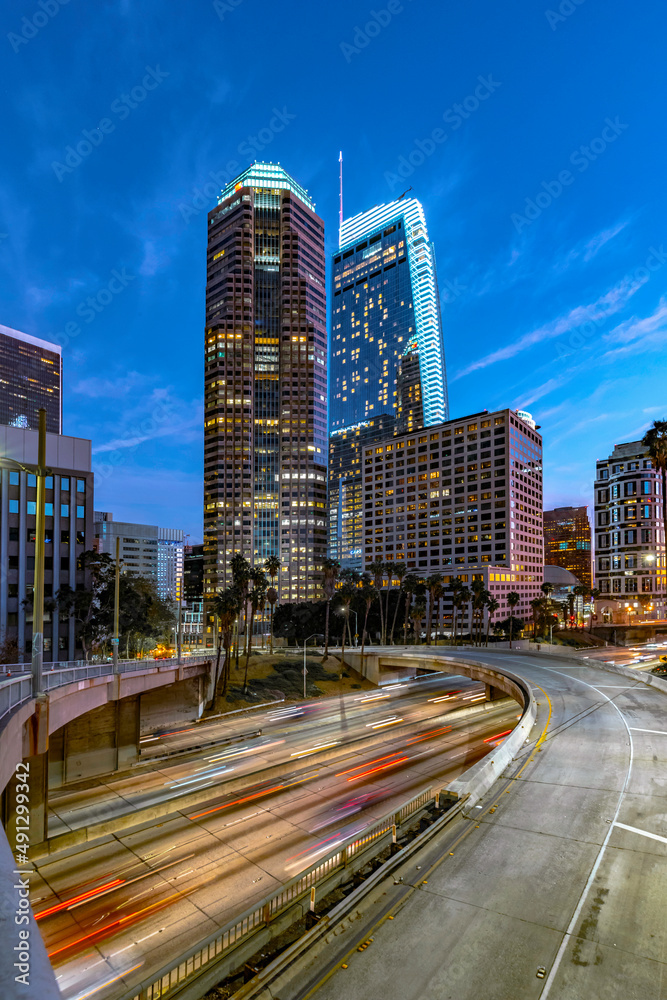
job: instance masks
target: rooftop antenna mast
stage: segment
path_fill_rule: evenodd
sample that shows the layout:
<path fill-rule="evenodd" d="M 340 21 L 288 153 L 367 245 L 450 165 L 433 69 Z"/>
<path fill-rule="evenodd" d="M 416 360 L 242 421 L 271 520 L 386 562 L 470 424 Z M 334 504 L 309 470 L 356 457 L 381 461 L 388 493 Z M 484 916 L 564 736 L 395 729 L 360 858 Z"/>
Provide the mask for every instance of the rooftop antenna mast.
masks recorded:
<path fill-rule="evenodd" d="M 343 160 L 342 151 L 340 151 L 339 156 L 339 223 L 342 227 L 343 219 Z"/>

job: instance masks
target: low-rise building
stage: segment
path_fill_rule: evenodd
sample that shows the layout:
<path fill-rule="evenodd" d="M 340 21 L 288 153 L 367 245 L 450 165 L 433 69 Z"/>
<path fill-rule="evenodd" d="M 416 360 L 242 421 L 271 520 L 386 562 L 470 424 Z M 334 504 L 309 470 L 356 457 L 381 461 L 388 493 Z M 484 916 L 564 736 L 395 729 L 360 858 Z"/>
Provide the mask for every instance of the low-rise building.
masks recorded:
<path fill-rule="evenodd" d="M 600 590 L 602 603 L 607 598 L 620 603 L 625 613 L 651 619 L 665 617 L 665 529 L 662 512 L 662 482 L 647 449 L 640 441 L 616 445 L 610 457 L 597 461 L 595 483 L 596 587 Z"/>
<path fill-rule="evenodd" d="M 93 547 L 93 473 L 91 469 L 91 441 L 52 433 L 46 433 L 45 526 L 45 576 L 44 661 L 66 661 L 80 658 L 83 654 L 76 641 L 74 620 L 59 615 L 57 609 L 48 611 L 48 603 L 64 585 L 75 590 L 85 585 L 85 573 L 78 561 L 85 550 Z M 14 650 L 19 663 L 31 659 L 33 614 L 30 603 L 34 582 L 36 515 L 36 475 L 18 466 L 35 467 L 38 459 L 38 431 L 26 428 L 0 426 L 0 637 L 5 651 Z"/>

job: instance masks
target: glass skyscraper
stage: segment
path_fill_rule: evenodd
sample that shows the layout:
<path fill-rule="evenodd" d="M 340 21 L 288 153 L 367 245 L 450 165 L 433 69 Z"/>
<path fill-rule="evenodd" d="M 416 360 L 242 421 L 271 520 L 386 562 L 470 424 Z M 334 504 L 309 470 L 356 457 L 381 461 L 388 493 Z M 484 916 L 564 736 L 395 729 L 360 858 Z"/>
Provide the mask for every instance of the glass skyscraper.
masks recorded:
<path fill-rule="evenodd" d="M 0 325 L 0 424 L 36 430 L 38 426 L 38 409 L 46 408 L 47 432 L 60 434 L 62 430 L 62 366 L 61 347 L 4 326 Z"/>
<path fill-rule="evenodd" d="M 270 554 L 280 557 L 279 595 L 283 601 L 318 598 L 322 559 L 326 555 L 327 363 L 324 227 L 307 192 L 278 164 L 254 163 L 224 189 L 208 219 L 208 255 L 205 350 L 205 407 L 204 590 L 208 598 L 231 582 L 231 560 L 237 552 L 259 567 Z"/>
<path fill-rule="evenodd" d="M 333 255 L 332 282 L 332 317 L 330 351 L 329 452 L 330 553 L 344 565 L 361 569 L 361 550 L 356 541 L 362 537 L 361 470 L 358 449 L 361 436 L 365 446 L 393 432 L 393 422 L 399 415 L 397 377 L 402 357 L 410 355 L 404 369 L 407 403 L 409 394 L 411 420 L 418 416 L 420 427 L 440 423 L 448 418 L 447 384 L 434 252 L 428 237 L 422 206 L 416 199 L 405 198 L 371 209 L 341 223 L 338 251 Z"/>

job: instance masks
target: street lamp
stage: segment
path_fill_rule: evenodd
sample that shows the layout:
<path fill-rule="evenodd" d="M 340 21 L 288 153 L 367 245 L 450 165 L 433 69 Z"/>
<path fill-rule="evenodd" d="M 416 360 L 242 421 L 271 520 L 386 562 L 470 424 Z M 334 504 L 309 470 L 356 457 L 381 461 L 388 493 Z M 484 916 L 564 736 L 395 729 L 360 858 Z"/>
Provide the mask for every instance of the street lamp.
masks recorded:
<path fill-rule="evenodd" d="M 48 472 L 46 468 L 46 408 L 40 408 L 38 412 L 38 459 L 36 467 L 26 466 L 14 459 L 2 458 L 0 464 L 10 464 L 22 471 L 36 475 L 36 519 L 35 542 L 35 559 L 33 593 L 32 669 L 32 697 L 44 695 L 42 674 L 43 666 L 44 584 L 45 550 L 45 479 Z"/>

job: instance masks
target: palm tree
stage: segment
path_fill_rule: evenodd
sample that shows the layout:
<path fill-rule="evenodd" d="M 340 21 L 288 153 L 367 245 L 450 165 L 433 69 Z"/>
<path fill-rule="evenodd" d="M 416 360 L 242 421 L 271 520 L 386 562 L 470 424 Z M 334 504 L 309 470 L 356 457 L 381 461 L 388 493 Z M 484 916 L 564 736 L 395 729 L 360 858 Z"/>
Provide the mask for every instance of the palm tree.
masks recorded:
<path fill-rule="evenodd" d="M 246 597 L 250 606 L 249 637 L 246 643 L 246 651 L 244 679 L 244 692 L 247 692 L 247 679 L 250 655 L 252 643 L 252 635 L 255 615 L 258 609 L 266 598 L 267 584 L 268 583 L 266 575 L 262 569 L 254 568 L 250 570 L 250 578 L 253 584 L 252 589 Z"/>
<path fill-rule="evenodd" d="M 278 598 L 278 592 L 273 586 L 267 589 L 266 597 L 271 607 L 270 616 L 270 653 L 273 654 L 273 630 L 274 606 Z"/>
<path fill-rule="evenodd" d="M 414 628 L 414 632 L 416 639 L 420 644 L 421 636 L 421 624 L 426 614 L 426 606 L 425 602 L 421 600 L 417 600 L 412 607 L 411 616 Z"/>
<path fill-rule="evenodd" d="M 353 587 L 353 597 L 362 581 L 362 574 L 354 568 L 347 568 L 342 569 L 340 575 L 340 581 L 348 583 Z M 352 637 L 348 609 L 347 622 L 348 638 L 351 646 L 352 644 Z M 358 625 L 358 616 L 355 620 Z"/>
<path fill-rule="evenodd" d="M 395 565 L 393 561 L 387 561 L 385 564 L 385 571 L 388 581 L 388 586 L 385 601 L 385 605 L 384 622 L 385 622 L 382 640 L 385 646 L 387 641 L 387 631 L 389 623 L 389 602 L 392 589 L 392 583 L 395 572 Z"/>
<path fill-rule="evenodd" d="M 483 580 L 473 580 L 471 587 L 473 598 L 473 622 L 476 626 L 474 633 L 473 644 L 481 644 L 481 632 L 483 621 L 483 611 L 486 604 L 487 594 Z"/>
<path fill-rule="evenodd" d="M 367 621 L 370 608 L 377 596 L 376 590 L 369 578 L 363 580 L 360 590 L 360 597 L 364 604 L 365 608 L 365 612 L 362 631 L 361 650 L 361 671 L 362 677 L 364 672 L 364 660 L 365 644 Z"/>
<path fill-rule="evenodd" d="M 541 635 L 541 627 L 544 617 L 544 598 L 534 598 L 530 603 L 533 619 L 533 639 L 537 638 L 539 627 Z"/>
<path fill-rule="evenodd" d="M 469 588 L 463 585 L 459 590 L 456 597 L 456 606 L 458 611 L 462 613 L 463 609 L 469 604 L 472 598 L 472 594 Z M 461 613 L 461 622 L 463 618 Z"/>
<path fill-rule="evenodd" d="M 498 601 L 493 596 L 489 596 L 487 603 L 487 612 L 486 645 L 488 647 L 489 630 L 491 619 L 500 606 Z"/>
<path fill-rule="evenodd" d="M 463 586 L 461 579 L 457 576 L 454 576 L 451 580 L 447 588 L 452 591 L 452 604 L 453 608 L 452 615 L 453 620 L 452 622 L 453 632 L 452 641 L 455 646 L 456 644 L 456 635 L 457 617 L 456 613 L 458 609 L 457 596 Z"/>
<path fill-rule="evenodd" d="M 548 582 L 544 582 L 541 586 L 541 590 L 544 595 L 548 598 L 554 590 L 554 584 Z"/>
<path fill-rule="evenodd" d="M 339 590 L 339 594 L 342 603 L 343 625 L 343 631 L 341 649 L 341 657 L 339 675 L 339 680 L 342 679 L 342 675 L 345 664 L 344 658 L 345 642 L 345 635 L 346 629 L 349 625 L 349 617 L 351 600 L 357 592 L 357 588 L 355 584 L 349 580 L 345 580 Z"/>
<path fill-rule="evenodd" d="M 418 577 L 414 574 L 407 574 L 404 578 L 402 584 L 402 588 L 405 595 L 405 609 L 403 631 L 404 645 L 407 645 L 407 629 L 409 617 L 409 612 L 412 599 L 418 584 Z"/>
<path fill-rule="evenodd" d="M 378 593 L 378 597 L 380 610 L 381 628 L 381 633 L 382 641 L 384 641 L 385 631 L 384 616 L 382 596 L 382 590 L 386 568 L 384 563 L 379 558 L 368 564 L 367 569 L 372 573 L 374 580 L 374 585 Z"/>
<path fill-rule="evenodd" d="M 279 573 L 281 562 L 280 558 L 276 555 L 272 555 L 267 557 L 264 563 L 264 568 L 271 581 L 271 587 L 267 590 L 266 597 L 271 605 L 271 624 L 270 647 L 272 653 L 273 651 L 272 631 L 273 621 L 273 605 L 277 602 L 278 596 L 278 592 L 276 588 L 276 579 Z M 273 591 L 276 595 L 272 604 L 269 598 L 269 590 Z"/>
<path fill-rule="evenodd" d="M 425 581 L 428 594 L 430 598 L 427 617 L 426 628 L 426 645 L 431 646 L 431 639 L 433 611 L 435 600 L 442 596 L 443 589 L 442 586 L 442 576 L 436 573 L 429 576 Z"/>
<path fill-rule="evenodd" d="M 642 444 L 648 449 L 648 453 L 652 460 L 656 471 L 660 473 L 662 502 L 662 530 L 663 554 L 667 552 L 667 421 L 654 421 L 653 426 L 647 431 L 642 440 Z M 667 589 L 667 580 L 662 586 Z"/>
<path fill-rule="evenodd" d="M 239 613 L 241 602 L 240 592 L 233 586 L 218 593 L 212 603 L 212 609 L 217 618 L 219 628 L 222 633 L 225 652 L 225 660 L 222 672 L 218 674 L 219 662 L 216 667 L 216 675 L 214 687 L 213 704 L 218 695 L 225 697 L 230 673 L 230 653 L 234 623 Z M 219 642 L 218 644 L 218 662 L 219 660 Z M 222 690 L 219 689 L 222 680 Z"/>
<path fill-rule="evenodd" d="M 399 592 L 396 600 L 389 640 L 390 638 L 390 644 L 394 644 L 394 632 L 398 609 L 400 601 L 400 595 L 403 584 L 403 581 L 407 573 L 407 568 L 404 562 L 393 563 L 393 577 L 399 581 Z"/>
<path fill-rule="evenodd" d="M 595 602 L 599 600 L 601 596 L 601 591 L 595 587 L 590 590 L 591 606 L 591 611 L 589 629 L 589 633 L 592 633 L 592 629 L 593 625 L 595 609 Z M 647 604 L 650 600 L 650 598 L 647 598 Z M 641 597 L 640 600 L 641 603 Z"/>
<path fill-rule="evenodd" d="M 509 648 L 512 649 L 513 629 L 513 610 L 517 605 L 521 599 L 519 594 L 511 590 L 507 595 L 507 603 L 510 609 L 510 619 L 509 642 Z"/>
<path fill-rule="evenodd" d="M 334 559 L 328 558 L 324 558 L 322 562 L 323 574 L 322 584 L 326 600 L 325 637 L 325 643 L 323 661 L 327 660 L 328 654 L 329 632 L 330 610 L 330 605 L 336 589 L 336 585 L 340 571 L 340 563 Z"/>
<path fill-rule="evenodd" d="M 244 629 L 246 634 L 245 639 L 247 644 L 247 628 L 245 628 L 247 616 L 247 596 L 250 578 L 250 565 L 247 559 L 237 552 L 231 560 L 231 565 L 233 584 L 236 588 L 241 598 L 241 605 L 239 609 L 239 618 L 241 609 L 244 611 Z M 235 660 L 237 670 L 239 663 L 239 649 L 238 632 L 237 635 Z"/>

